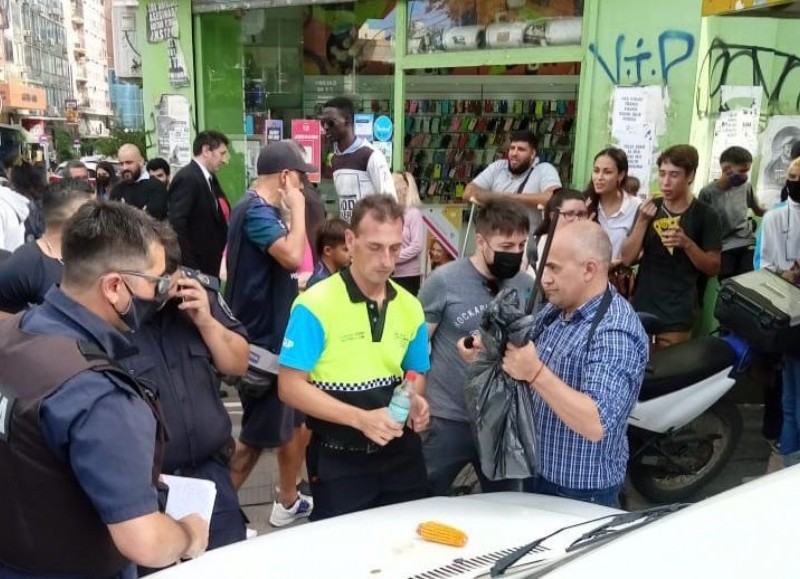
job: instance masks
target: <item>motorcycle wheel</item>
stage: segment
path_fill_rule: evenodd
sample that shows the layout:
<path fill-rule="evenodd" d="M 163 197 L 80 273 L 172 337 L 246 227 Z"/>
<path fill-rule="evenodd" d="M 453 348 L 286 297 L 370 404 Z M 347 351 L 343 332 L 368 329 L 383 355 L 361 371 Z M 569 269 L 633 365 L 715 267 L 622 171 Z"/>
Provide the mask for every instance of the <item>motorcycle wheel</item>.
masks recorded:
<path fill-rule="evenodd" d="M 686 501 L 716 476 L 728 462 L 740 440 L 743 428 L 742 417 L 737 407 L 729 401 L 722 400 L 684 427 L 672 433 L 662 436 L 631 462 L 630 469 L 630 478 L 633 485 L 650 502 L 665 504 Z M 652 459 L 653 453 L 664 458 L 657 465 L 647 464 L 648 456 Z"/>

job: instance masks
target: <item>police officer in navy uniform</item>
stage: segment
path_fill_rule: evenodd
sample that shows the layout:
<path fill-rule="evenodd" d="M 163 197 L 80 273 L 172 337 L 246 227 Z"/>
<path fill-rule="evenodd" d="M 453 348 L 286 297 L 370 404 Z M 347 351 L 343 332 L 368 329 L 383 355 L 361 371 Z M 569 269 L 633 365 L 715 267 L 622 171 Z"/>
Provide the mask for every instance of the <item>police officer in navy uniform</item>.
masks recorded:
<path fill-rule="evenodd" d="M 229 460 L 235 448 L 230 418 L 219 396 L 221 375 L 239 376 L 245 373 L 250 355 L 244 327 L 233 315 L 220 294 L 218 279 L 201 272 L 180 267 L 181 255 L 177 235 L 165 221 L 161 226 L 161 237 L 166 253 L 166 270 L 171 277 L 169 299 L 162 309 L 145 312 L 139 329 L 130 335 L 131 342 L 138 350 L 137 354 L 120 360 L 120 364 L 138 379 L 158 392 L 169 435 L 164 460 L 163 473 L 209 480 L 216 484 L 217 492 L 210 528 L 209 548 L 213 549 L 245 539 L 247 523 L 231 480 Z"/>
<path fill-rule="evenodd" d="M 143 310 L 163 302 L 169 289 L 164 250 L 155 222 L 141 211 L 119 203 L 91 202 L 83 206 L 67 225 L 62 245 L 65 268 L 62 285 L 48 291 L 43 304 L 0 323 L 0 555 L 0 575 L 3 579 L 29 577 L 136 577 L 136 564 L 159 568 L 205 552 L 209 526 L 195 513 L 177 521 L 160 512 L 156 483 L 160 466 L 158 459 L 160 418 L 152 394 L 111 361 L 128 355 L 132 347 L 124 332 L 135 326 Z"/>

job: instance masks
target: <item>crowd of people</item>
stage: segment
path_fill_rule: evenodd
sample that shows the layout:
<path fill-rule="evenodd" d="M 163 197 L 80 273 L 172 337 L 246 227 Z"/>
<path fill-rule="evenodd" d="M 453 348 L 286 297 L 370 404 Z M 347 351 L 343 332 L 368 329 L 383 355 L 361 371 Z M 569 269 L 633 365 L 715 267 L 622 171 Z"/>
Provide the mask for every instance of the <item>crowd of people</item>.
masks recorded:
<path fill-rule="evenodd" d="M 269 522 L 279 528 L 306 517 L 320 520 L 368 508 L 449 493 L 455 477 L 467 464 L 475 465 L 482 491 L 528 491 L 617 507 L 628 463 L 627 420 L 637 399 L 650 351 L 690 340 L 708 278 L 733 276 L 765 266 L 796 282 L 800 268 L 800 158 L 789 166 L 785 203 L 764 213 L 748 180 L 753 157 L 739 146 L 722 153 L 721 176 L 693 196 L 699 153 L 688 144 L 667 148 L 658 157 L 659 198 L 641 199 L 624 151 L 610 146 L 595 155 L 590 183 L 584 191 L 564 188 L 554 167 L 538 160 L 536 135 L 524 130 L 511 135 L 508 158 L 492 163 L 465 188 L 465 200 L 474 204 L 474 253 L 455 260 L 438 240 L 427 243 L 413 174 L 391 172 L 383 154 L 354 134 L 352 102 L 337 97 L 323 107 L 322 126 L 333 147 L 332 168 L 340 215 L 329 219 L 308 175 L 318 172 L 293 140 L 269 144 L 257 156 L 257 177 L 234 207 L 216 177 L 228 159 L 229 138 L 212 130 L 196 135 L 192 161 L 171 177 L 170 165 L 127 144 L 119 150 L 120 177 L 111 164 L 98 164 L 94 189 L 81 162 L 69 163 L 61 181 L 45 186 L 22 160 L 8 163 L 9 187 L 0 187 L 0 239 L 10 255 L 0 266 L 0 549 L 0 576 L 11 578 L 42 576 L 135 577 L 245 538 L 247 522 L 236 496 L 266 449 L 276 451 L 279 480 Z M 463 395 L 473 361 L 481 355 L 480 320 L 496 294 L 511 287 L 527 302 L 541 288 L 547 304 L 535 315 L 526 346 L 508 346 L 500 365 L 510 377 L 529 386 L 539 447 L 536 477 L 524 480 L 489 480 L 480 469 L 470 410 Z M 177 521 L 164 514 L 164 474 L 213 480 L 218 490 L 210 522 L 194 514 Z M 786 359 L 781 453 L 800 458 L 800 360 Z M 238 441 L 219 394 L 222 380 L 237 387 L 244 415 Z M 408 420 L 398 421 L 387 410 L 399 388 L 408 398 Z M 650 339 L 635 311 L 657 315 L 664 329 Z M 422 258 L 427 251 L 431 272 L 423 277 Z M 757 242 L 753 218 L 764 215 Z M 308 486 L 300 479 L 305 462 Z"/>

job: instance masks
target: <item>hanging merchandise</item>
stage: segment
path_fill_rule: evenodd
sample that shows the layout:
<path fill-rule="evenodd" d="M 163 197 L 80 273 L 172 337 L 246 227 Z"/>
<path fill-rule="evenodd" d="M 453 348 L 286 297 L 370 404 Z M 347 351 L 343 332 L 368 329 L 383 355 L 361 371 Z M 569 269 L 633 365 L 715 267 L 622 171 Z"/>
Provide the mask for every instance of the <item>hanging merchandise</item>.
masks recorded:
<path fill-rule="evenodd" d="M 525 42 L 529 44 L 556 46 L 561 46 L 580 45 L 582 37 L 582 29 L 583 17 L 565 17 L 561 18 L 542 19 L 531 22 L 526 31 Z"/>
<path fill-rule="evenodd" d="M 486 46 L 489 48 L 516 48 L 523 47 L 526 41 L 526 31 L 531 24 L 527 22 L 499 22 L 488 25 L 485 32 L 486 40 Z"/>
<path fill-rule="evenodd" d="M 444 50 L 449 51 L 472 50 L 483 47 L 485 40 L 485 28 L 482 26 L 464 26 L 448 29 L 442 36 L 442 46 Z"/>

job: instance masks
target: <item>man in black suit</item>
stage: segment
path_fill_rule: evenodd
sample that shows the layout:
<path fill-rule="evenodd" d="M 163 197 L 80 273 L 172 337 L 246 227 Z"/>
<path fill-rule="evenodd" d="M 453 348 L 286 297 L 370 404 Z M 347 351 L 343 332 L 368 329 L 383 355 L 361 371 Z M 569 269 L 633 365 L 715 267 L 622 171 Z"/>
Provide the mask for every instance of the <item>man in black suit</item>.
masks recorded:
<path fill-rule="evenodd" d="M 165 185 L 156 179 L 151 179 L 148 172 L 144 170 L 145 161 L 139 148 L 133 144 L 125 144 L 118 150 L 118 159 L 121 165 L 121 172 L 122 180 L 115 185 L 109 196 L 110 201 L 120 201 L 144 210 L 153 217 L 160 220 L 167 219 L 167 191 Z"/>
<path fill-rule="evenodd" d="M 229 139 L 222 133 L 215 131 L 205 131 L 198 134 L 193 145 L 194 160 L 175 174 L 169 189 L 169 219 L 178 236 L 184 265 L 210 275 L 219 276 L 222 256 L 226 243 L 230 205 L 216 177 L 218 170 L 228 162 L 228 151 Z"/>

